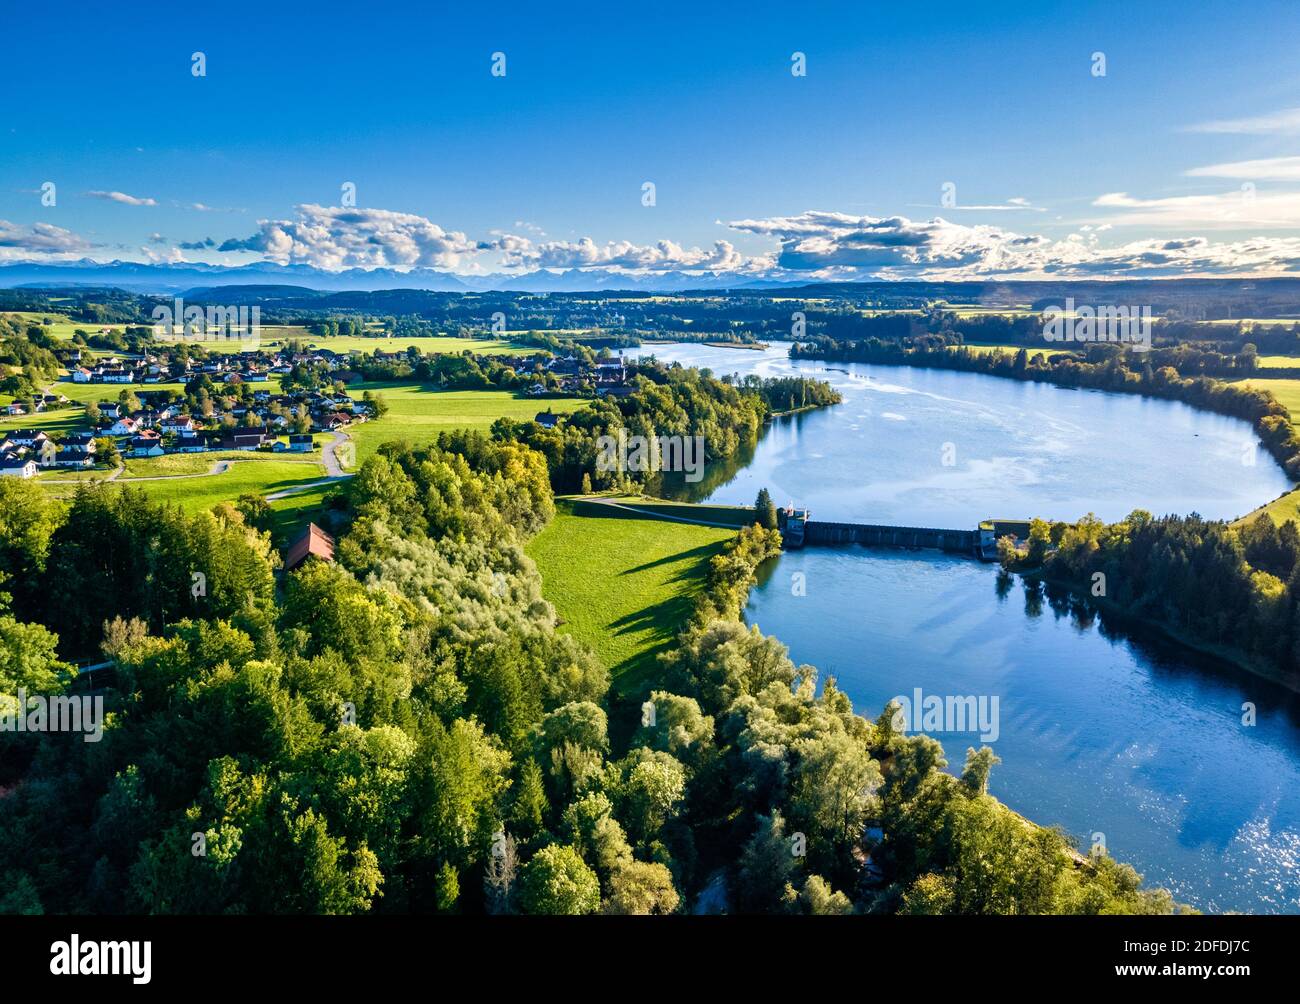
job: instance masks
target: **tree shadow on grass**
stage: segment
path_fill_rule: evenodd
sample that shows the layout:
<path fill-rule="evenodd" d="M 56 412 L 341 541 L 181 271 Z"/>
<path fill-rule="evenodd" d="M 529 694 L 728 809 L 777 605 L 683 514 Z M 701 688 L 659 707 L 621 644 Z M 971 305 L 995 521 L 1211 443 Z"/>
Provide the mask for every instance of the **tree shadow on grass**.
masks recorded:
<path fill-rule="evenodd" d="M 628 575 L 648 570 L 663 565 L 685 560 L 691 560 L 690 567 L 672 580 L 676 582 L 702 576 L 707 572 L 708 561 L 716 554 L 720 552 L 721 545 L 717 543 L 700 545 L 685 551 L 680 551 L 625 570 L 619 575 Z"/>
<path fill-rule="evenodd" d="M 659 665 L 658 656 L 669 649 L 693 612 L 695 597 L 707 571 L 708 561 L 721 550 L 722 543 L 703 545 L 643 565 L 628 572 L 682 560 L 684 565 L 670 579 L 671 585 L 691 587 L 676 590 L 671 596 L 619 617 L 608 626 L 612 634 L 647 632 L 652 640 L 649 646 L 610 668 L 615 688 L 624 694 L 637 694 L 650 689 L 656 678 Z"/>

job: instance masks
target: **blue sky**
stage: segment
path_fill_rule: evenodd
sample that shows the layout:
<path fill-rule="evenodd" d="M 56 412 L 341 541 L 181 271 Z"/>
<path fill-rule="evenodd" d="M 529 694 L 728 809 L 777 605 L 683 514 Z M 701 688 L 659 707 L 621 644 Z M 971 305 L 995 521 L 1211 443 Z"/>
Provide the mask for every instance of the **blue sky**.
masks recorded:
<path fill-rule="evenodd" d="M 424 265 L 463 271 L 575 266 L 623 269 L 697 267 L 834 276 L 974 274 L 1287 272 L 1300 261 L 1300 67 L 1293 55 L 1300 14 L 1297 4 L 1206 5 L 1186 3 L 1032 3 L 991 12 L 982 5 L 754 4 L 227 4 L 193 11 L 171 4 L 10 6 L 0 76 L 0 258 L 77 257 L 239 262 L 265 258 L 331 267 Z M 337 210 L 344 181 L 356 183 L 356 212 Z M 41 205 L 41 184 L 57 184 L 57 205 Z M 205 53 L 207 76 L 191 75 L 192 52 Z M 790 74 L 793 52 L 806 54 L 807 76 Z M 506 53 L 505 77 L 490 74 L 493 52 Z M 643 182 L 655 183 L 655 206 L 642 205 Z M 1105 76 L 1093 75 L 1093 52 L 1105 53 Z M 955 185 L 955 205 L 943 204 L 944 183 Z"/>

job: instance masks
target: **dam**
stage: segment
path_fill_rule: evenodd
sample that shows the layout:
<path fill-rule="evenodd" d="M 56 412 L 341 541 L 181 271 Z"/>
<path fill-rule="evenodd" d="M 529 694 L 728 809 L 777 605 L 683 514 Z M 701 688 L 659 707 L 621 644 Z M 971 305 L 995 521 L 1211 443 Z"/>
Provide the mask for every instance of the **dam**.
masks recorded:
<path fill-rule="evenodd" d="M 795 549 L 805 546 L 839 546 L 858 544 L 862 546 L 937 550 L 950 553 L 969 555 L 987 561 L 997 560 L 997 539 L 1008 535 L 1022 540 L 1028 536 L 1029 524 L 1028 520 L 984 520 L 972 529 L 958 529 L 824 521 L 812 520 L 810 510 L 790 507 L 778 510 L 778 525 L 786 548 Z"/>

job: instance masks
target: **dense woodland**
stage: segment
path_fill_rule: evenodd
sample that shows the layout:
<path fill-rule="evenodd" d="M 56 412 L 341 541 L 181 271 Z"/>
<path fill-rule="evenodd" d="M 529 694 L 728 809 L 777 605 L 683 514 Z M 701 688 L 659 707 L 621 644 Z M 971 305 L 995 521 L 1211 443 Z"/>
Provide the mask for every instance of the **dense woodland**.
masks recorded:
<path fill-rule="evenodd" d="M 825 382 L 802 377 L 719 379 L 695 369 L 647 361 L 628 368 L 638 391 L 628 397 L 599 399 L 547 429 L 532 421 L 519 423 L 503 418 L 492 426 L 494 436 L 523 443 L 545 455 L 554 490 L 561 493 L 641 486 L 655 475 L 652 471 L 600 471 L 597 465 L 599 438 L 625 429 L 628 435 L 702 437 L 709 462 L 733 457 L 743 446 L 753 444 L 762 426 L 774 413 L 837 404 L 841 396 Z"/>
<path fill-rule="evenodd" d="M 1027 540 L 1020 543 L 1004 537 L 999 546 L 1003 567 L 1068 586 L 1106 609 L 1163 626 L 1180 639 L 1242 657 L 1293 688 L 1300 685 L 1300 533 L 1292 520 L 1277 527 L 1265 513 L 1239 527 L 1195 516 L 1158 518 L 1138 509 L 1121 522 L 1108 525 L 1090 515 L 1073 524 L 1033 520 Z"/>
<path fill-rule="evenodd" d="M 1060 834 L 1027 824 L 984 793 L 992 753 L 972 750 L 960 780 L 948 774 L 937 742 L 895 733 L 889 708 L 875 724 L 854 714 L 845 695 L 738 617 L 758 565 L 779 547 L 776 532 L 751 527 L 714 560 L 697 610 L 629 728 L 614 728 L 607 673 L 590 652 L 562 633 L 521 544 L 552 516 L 551 476 L 544 455 L 520 443 L 450 432 L 422 449 L 393 443 L 364 464 L 351 487 L 351 525 L 340 535 L 336 563 L 314 561 L 285 576 L 267 540 L 235 506 L 187 517 L 125 489 L 87 485 L 67 508 L 45 500 L 34 485 L 10 480 L 0 501 L 0 563 L 7 592 L 0 620 L 0 694 L 83 688 L 65 659 L 94 643 L 116 663 L 110 680 L 100 684 L 110 715 L 104 738 L 6 733 L 0 769 L 0 910 L 11 912 L 309 912 L 672 913 L 703 903 L 734 912 L 1168 912 L 1168 895 L 1142 889 L 1133 870 L 1104 858 L 1073 858 Z M 207 595 L 191 595 L 190 569 L 206 570 Z"/>

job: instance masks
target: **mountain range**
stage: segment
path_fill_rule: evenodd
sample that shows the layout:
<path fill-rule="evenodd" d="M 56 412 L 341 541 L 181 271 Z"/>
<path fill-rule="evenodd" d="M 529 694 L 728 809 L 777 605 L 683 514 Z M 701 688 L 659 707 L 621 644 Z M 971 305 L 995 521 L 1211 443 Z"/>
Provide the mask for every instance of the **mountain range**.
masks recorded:
<path fill-rule="evenodd" d="M 641 276 L 575 269 L 558 272 L 539 270 L 521 274 L 495 273 L 470 277 L 425 267 L 404 271 L 388 268 L 328 271 L 307 265 L 281 265 L 265 262 L 233 266 L 198 263 L 147 263 L 124 261 L 98 262 L 85 258 L 66 262 L 17 261 L 0 265 L 0 288 L 40 287 L 107 286 L 139 293 L 179 293 L 198 287 L 209 288 L 230 285 L 287 285 L 325 291 L 371 291 L 399 288 L 451 292 L 513 291 L 520 292 L 569 292 L 611 290 L 666 292 L 692 290 L 774 288 L 797 284 L 726 272 L 694 274 L 676 271 Z"/>

